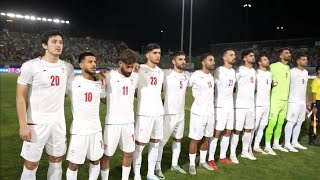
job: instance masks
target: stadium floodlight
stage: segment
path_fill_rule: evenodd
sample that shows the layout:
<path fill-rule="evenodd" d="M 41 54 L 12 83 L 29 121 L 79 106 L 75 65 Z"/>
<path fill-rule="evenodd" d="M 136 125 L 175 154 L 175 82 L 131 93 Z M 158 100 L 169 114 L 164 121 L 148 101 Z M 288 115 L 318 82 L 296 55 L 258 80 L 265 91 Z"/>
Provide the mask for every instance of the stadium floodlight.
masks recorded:
<path fill-rule="evenodd" d="M 31 17 L 27 15 L 23 17 L 26 19 L 29 20 L 30 18 Z"/>
<path fill-rule="evenodd" d="M 52 19 L 48 18 L 50 19 L 47 19 L 47 21 L 52 22 Z"/>
<path fill-rule="evenodd" d="M 47 21 L 47 19 L 46 18 L 42 18 L 42 21 Z"/>
<path fill-rule="evenodd" d="M 35 18 L 38 20 L 41 20 L 41 18 L 39 17 Z"/>
<path fill-rule="evenodd" d="M 19 18 L 23 18 L 25 17 L 19 14 L 17 14 L 16 17 Z"/>
<path fill-rule="evenodd" d="M 7 16 L 11 17 L 15 17 L 15 14 L 11 13 L 7 13 Z"/>
<path fill-rule="evenodd" d="M 31 16 L 30 19 L 31 20 L 36 20 L 35 16 Z"/>
<path fill-rule="evenodd" d="M 60 23 L 60 20 L 58 19 L 53 19 L 53 22 L 58 23 Z"/>
<path fill-rule="evenodd" d="M 66 20 L 66 24 L 69 24 L 71 22 L 67 21 Z"/>
<path fill-rule="evenodd" d="M 62 23 L 65 23 L 65 21 L 63 20 L 59 21 Z"/>
<path fill-rule="evenodd" d="M 2 12 L 1 11 L 1 15 L 4 16 L 7 14 Z"/>

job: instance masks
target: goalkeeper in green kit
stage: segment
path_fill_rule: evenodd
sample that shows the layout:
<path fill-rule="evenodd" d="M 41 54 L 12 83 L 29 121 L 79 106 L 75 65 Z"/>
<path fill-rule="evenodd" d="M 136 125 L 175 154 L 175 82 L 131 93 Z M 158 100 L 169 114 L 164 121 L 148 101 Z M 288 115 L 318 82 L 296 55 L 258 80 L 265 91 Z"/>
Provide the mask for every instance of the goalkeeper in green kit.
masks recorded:
<path fill-rule="evenodd" d="M 285 152 L 289 152 L 279 144 L 279 140 L 281 136 L 282 128 L 286 117 L 287 111 L 288 99 L 290 84 L 290 68 L 288 64 L 291 59 L 291 54 L 289 48 L 283 48 L 279 50 L 279 55 L 280 61 L 270 65 L 270 71 L 272 74 L 272 89 L 270 95 L 270 109 L 268 125 L 266 129 L 265 135 L 265 139 L 266 145 L 265 150 L 268 154 L 273 155 L 277 154 L 271 149 L 279 150 Z M 271 140 L 274 134 L 274 139 L 272 148 L 271 148 Z"/>

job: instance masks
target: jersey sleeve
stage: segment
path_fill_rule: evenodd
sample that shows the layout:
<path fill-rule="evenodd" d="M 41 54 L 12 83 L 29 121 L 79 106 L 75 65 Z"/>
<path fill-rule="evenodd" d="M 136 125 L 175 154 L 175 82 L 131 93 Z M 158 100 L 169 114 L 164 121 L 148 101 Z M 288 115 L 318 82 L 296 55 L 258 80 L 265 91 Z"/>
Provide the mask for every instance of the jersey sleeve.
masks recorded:
<path fill-rule="evenodd" d="M 273 81 L 277 81 L 276 76 L 273 75 L 276 73 L 276 64 L 271 64 L 270 67 L 270 72 L 272 75 L 272 79 Z"/>
<path fill-rule="evenodd" d="M 27 62 L 23 64 L 20 70 L 20 74 L 18 78 L 17 83 L 24 85 L 32 84 L 34 74 L 32 68 L 32 64 L 29 62 Z"/>
<path fill-rule="evenodd" d="M 193 73 L 190 77 L 189 81 L 188 86 L 191 87 L 195 84 L 196 78 L 194 74 Z M 195 72 L 194 71 L 194 73 L 195 73 Z"/>
<path fill-rule="evenodd" d="M 219 79 L 220 72 L 218 68 L 217 68 L 214 73 L 214 79 L 215 83 L 217 83 Z"/>
<path fill-rule="evenodd" d="M 71 92 L 72 87 L 72 83 L 75 77 L 74 74 L 74 70 L 73 66 L 69 63 L 67 63 L 67 74 L 68 72 L 67 77 L 67 82 L 66 95 L 69 95 L 69 89 Z"/>
<path fill-rule="evenodd" d="M 235 79 L 237 83 L 241 77 L 241 74 L 240 67 L 236 70 L 235 75 Z"/>
<path fill-rule="evenodd" d="M 106 85 L 102 85 L 102 83 L 99 84 L 101 84 L 101 88 L 102 90 L 100 94 L 100 98 L 105 98 L 107 96 L 106 93 L 106 88 L 107 86 Z"/>

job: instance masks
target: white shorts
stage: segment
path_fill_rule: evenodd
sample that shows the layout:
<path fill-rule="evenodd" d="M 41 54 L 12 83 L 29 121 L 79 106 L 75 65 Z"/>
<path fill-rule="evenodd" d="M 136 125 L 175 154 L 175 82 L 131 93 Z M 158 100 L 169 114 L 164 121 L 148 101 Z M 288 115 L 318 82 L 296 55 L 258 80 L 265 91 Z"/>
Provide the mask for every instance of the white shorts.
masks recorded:
<path fill-rule="evenodd" d="M 199 115 L 191 113 L 190 114 L 190 120 L 189 131 L 189 135 L 188 137 L 195 140 L 201 140 L 204 136 L 207 137 L 211 137 L 213 136 L 214 126 L 214 114 L 206 115 Z"/>
<path fill-rule="evenodd" d="M 235 111 L 235 130 L 240 131 L 242 131 L 244 127 L 244 129 L 254 129 L 255 123 L 255 117 L 254 108 L 250 108 L 246 109 L 236 108 Z"/>
<path fill-rule="evenodd" d="M 269 106 L 258 106 L 260 107 L 256 107 L 255 118 L 255 126 L 254 128 L 256 129 L 261 126 L 266 126 L 268 124 L 268 120 L 270 108 Z"/>
<path fill-rule="evenodd" d="M 234 109 L 232 108 L 224 108 L 220 107 L 222 108 L 215 108 L 215 129 L 219 131 L 224 131 L 225 129 L 229 130 L 233 130 L 234 129 L 233 124 L 234 126 Z"/>
<path fill-rule="evenodd" d="M 159 139 L 159 140 L 163 138 L 163 116 L 141 116 L 137 115 L 136 119 L 135 130 L 135 137 L 136 141 L 143 143 L 147 143 L 151 140 L 149 139 Z"/>
<path fill-rule="evenodd" d="M 102 132 L 98 132 L 90 135 L 72 135 L 71 134 L 69 147 L 67 155 L 67 160 L 73 163 L 78 164 L 84 164 L 86 158 L 92 161 L 96 161 L 100 159 L 101 158 L 103 154 L 103 150 L 104 146 L 102 136 Z"/>
<path fill-rule="evenodd" d="M 164 117 L 163 126 L 166 128 L 163 128 L 163 139 L 160 141 L 164 142 L 167 142 L 170 137 L 171 136 L 176 139 L 182 139 L 184 131 L 184 113 L 180 113 L 182 114 L 178 114 L 164 115 Z"/>
<path fill-rule="evenodd" d="M 104 154 L 107 156 L 113 156 L 117 148 L 118 144 L 119 144 L 120 149 L 124 152 L 128 153 L 132 153 L 135 149 L 134 127 L 134 123 L 129 123 L 127 124 L 109 124 L 105 125 L 104 138 L 105 147 L 104 148 Z"/>
<path fill-rule="evenodd" d="M 66 127 L 65 122 L 60 122 L 53 125 L 27 125 L 30 129 L 31 133 L 31 142 L 24 141 L 23 144 L 22 148 L 21 155 L 25 160 L 32 162 L 38 162 L 41 158 L 44 146 L 46 149 L 47 154 L 55 157 L 59 157 L 63 156 L 66 152 Z"/>
<path fill-rule="evenodd" d="M 286 117 L 287 121 L 293 122 L 295 123 L 299 121 L 299 122 L 303 122 L 305 120 L 306 112 L 306 106 L 305 102 L 303 103 L 295 103 L 289 102 L 288 105 L 287 115 Z"/>

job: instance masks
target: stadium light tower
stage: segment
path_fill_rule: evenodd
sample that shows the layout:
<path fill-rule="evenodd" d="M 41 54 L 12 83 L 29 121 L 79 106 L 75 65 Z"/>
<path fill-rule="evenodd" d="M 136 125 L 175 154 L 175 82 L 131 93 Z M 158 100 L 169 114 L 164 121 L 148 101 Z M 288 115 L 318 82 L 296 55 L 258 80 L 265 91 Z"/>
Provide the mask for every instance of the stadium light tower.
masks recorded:
<path fill-rule="evenodd" d="M 183 51 L 183 45 L 184 31 L 184 16 L 185 4 L 185 0 L 182 0 L 182 13 L 181 28 L 181 44 L 180 51 Z"/>
<path fill-rule="evenodd" d="M 191 0 L 190 15 L 190 29 L 189 44 L 189 63 L 191 63 L 191 59 L 192 53 L 191 51 L 192 47 L 192 23 L 193 9 L 193 0 Z"/>
<path fill-rule="evenodd" d="M 243 7 L 244 9 L 245 7 L 245 16 L 246 30 L 246 41 L 250 40 L 249 39 L 249 10 L 252 6 L 249 2 L 248 4 L 244 4 Z"/>

